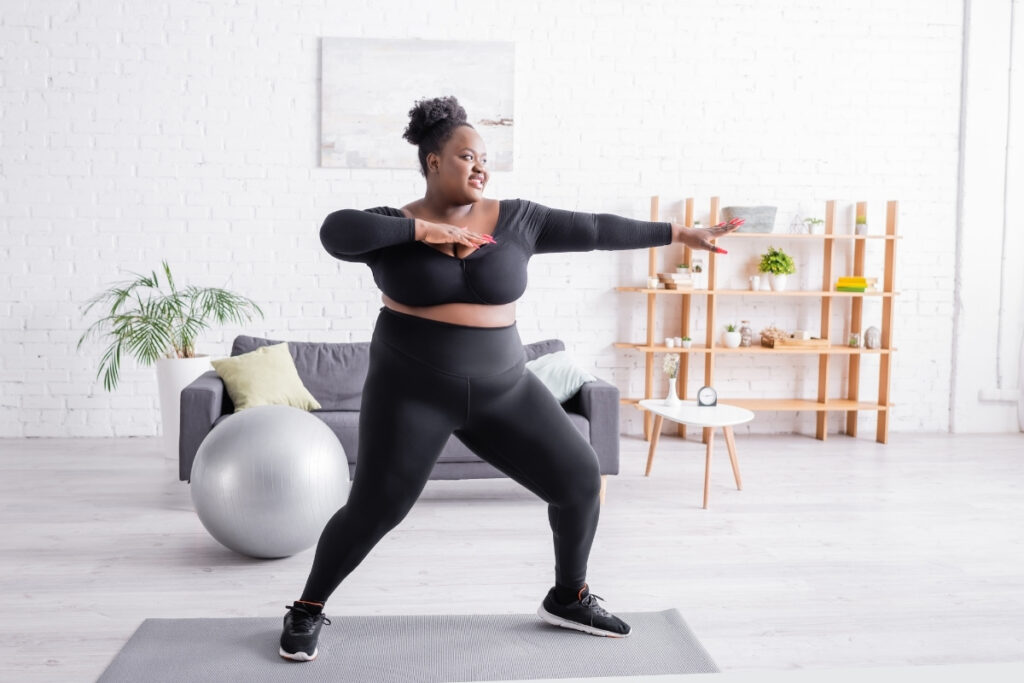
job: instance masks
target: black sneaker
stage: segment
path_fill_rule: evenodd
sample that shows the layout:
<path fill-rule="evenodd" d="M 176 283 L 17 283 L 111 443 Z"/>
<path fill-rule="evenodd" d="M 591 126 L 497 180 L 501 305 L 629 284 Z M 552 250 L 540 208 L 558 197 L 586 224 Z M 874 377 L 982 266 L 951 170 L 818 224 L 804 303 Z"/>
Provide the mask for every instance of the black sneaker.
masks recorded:
<path fill-rule="evenodd" d="M 282 634 L 280 640 L 279 656 L 298 661 L 310 661 L 316 658 L 318 637 L 322 624 L 331 624 L 331 620 L 322 614 L 312 614 L 299 605 L 290 605 L 286 607 L 289 611 L 284 617 Z"/>
<path fill-rule="evenodd" d="M 551 588 L 538 609 L 537 613 L 544 621 L 559 626 L 578 630 L 595 635 L 614 637 L 627 637 L 631 631 L 630 626 L 598 605 L 597 600 L 602 598 L 589 592 L 589 587 L 585 583 L 575 601 L 567 605 L 558 602 L 555 596 L 555 587 Z"/>

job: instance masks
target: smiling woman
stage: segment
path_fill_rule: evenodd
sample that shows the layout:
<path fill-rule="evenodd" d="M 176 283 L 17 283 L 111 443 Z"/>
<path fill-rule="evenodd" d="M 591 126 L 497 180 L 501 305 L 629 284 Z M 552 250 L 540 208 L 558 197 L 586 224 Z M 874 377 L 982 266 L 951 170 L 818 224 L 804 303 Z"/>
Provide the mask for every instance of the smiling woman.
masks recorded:
<path fill-rule="evenodd" d="M 319 232 L 324 249 L 340 260 L 367 264 L 384 295 L 370 345 L 370 361 L 361 400 L 357 462 L 349 499 L 324 527 L 303 593 L 286 615 L 279 654 L 290 659 L 314 659 L 324 602 L 388 531 L 404 518 L 420 494 L 444 445 L 454 435 L 480 458 L 545 500 L 555 548 L 555 580 L 536 613 L 548 623 L 601 636 L 628 637 L 630 626 L 600 606 L 586 584 L 587 562 L 598 522 L 602 476 L 597 455 L 546 385 L 526 367 L 524 347 L 515 322 L 515 302 L 527 288 L 527 262 L 536 253 L 631 249 L 682 242 L 696 249 L 716 249 L 711 241 L 735 229 L 731 225 L 696 231 L 674 223 L 641 221 L 605 213 L 597 214 L 554 209 L 523 199 L 484 199 L 481 195 L 489 180 L 484 143 L 453 96 L 417 102 L 404 137 L 418 148 L 421 171 L 426 180 L 426 195 L 401 208 L 342 209 L 329 214 Z"/>

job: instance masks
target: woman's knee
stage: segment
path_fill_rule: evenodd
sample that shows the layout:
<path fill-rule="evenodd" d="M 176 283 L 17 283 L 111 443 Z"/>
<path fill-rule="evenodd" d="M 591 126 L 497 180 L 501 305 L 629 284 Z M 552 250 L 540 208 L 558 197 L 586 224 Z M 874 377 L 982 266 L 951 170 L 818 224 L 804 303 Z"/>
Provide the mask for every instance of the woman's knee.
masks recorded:
<path fill-rule="evenodd" d="M 568 475 L 564 477 L 558 488 L 557 501 L 562 504 L 570 504 L 582 502 L 589 502 L 599 499 L 602 482 L 599 465 L 595 457 L 592 462 L 588 458 L 585 465 L 574 467 Z"/>
<path fill-rule="evenodd" d="M 407 515 L 415 502 L 416 496 L 405 496 L 389 495 L 382 491 L 378 491 L 371 495 L 359 495 L 356 491 L 352 491 L 345 507 L 347 516 L 366 534 L 373 537 L 381 537 L 399 524 Z"/>

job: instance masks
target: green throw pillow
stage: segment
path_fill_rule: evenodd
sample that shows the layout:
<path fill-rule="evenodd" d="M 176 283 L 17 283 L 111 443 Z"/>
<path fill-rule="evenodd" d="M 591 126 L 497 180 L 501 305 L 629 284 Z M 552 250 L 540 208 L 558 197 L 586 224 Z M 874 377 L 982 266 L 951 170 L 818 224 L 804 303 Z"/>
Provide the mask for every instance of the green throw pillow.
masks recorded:
<path fill-rule="evenodd" d="M 552 393 L 560 403 L 564 402 L 579 390 L 585 382 L 597 381 L 596 377 L 575 365 L 567 351 L 562 350 L 543 355 L 531 361 L 526 361 L 526 367 L 538 377 Z"/>
<path fill-rule="evenodd" d="M 234 404 L 236 413 L 247 408 L 262 405 L 287 405 L 306 410 L 318 410 L 322 407 L 302 383 L 286 342 L 280 344 L 264 346 L 245 354 L 211 361 L 212 366 L 225 383 L 226 389 Z"/>

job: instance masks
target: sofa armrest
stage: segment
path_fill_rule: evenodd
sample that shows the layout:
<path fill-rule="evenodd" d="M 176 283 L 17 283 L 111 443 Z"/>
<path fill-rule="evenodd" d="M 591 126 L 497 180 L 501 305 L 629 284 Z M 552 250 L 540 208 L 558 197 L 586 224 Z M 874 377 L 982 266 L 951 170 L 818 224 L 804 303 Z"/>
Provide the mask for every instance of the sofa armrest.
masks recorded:
<path fill-rule="evenodd" d="M 616 386 L 602 379 L 582 384 L 573 407 L 589 421 L 590 429 L 590 441 L 598 456 L 602 474 L 619 474 L 619 410 L 620 392 Z"/>
<path fill-rule="evenodd" d="M 226 395 L 224 382 L 215 370 L 204 372 L 181 391 L 180 399 L 179 448 L 179 481 L 190 481 L 192 465 L 201 443 L 210 432 L 217 419 L 231 409 L 224 404 L 230 400 Z"/>

